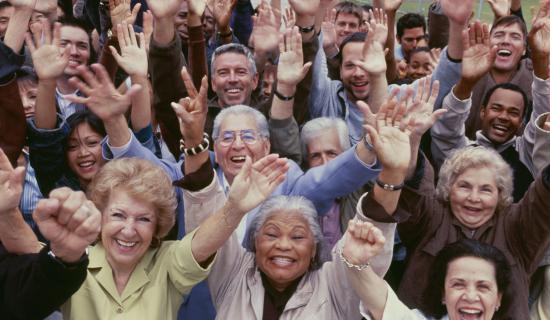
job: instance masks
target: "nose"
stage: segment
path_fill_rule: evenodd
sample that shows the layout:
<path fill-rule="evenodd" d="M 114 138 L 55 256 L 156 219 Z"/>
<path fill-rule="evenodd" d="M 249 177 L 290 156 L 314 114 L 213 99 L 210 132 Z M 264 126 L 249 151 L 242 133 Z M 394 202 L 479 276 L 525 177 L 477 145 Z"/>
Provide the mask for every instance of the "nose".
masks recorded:
<path fill-rule="evenodd" d="M 480 298 L 478 293 L 474 286 L 468 286 L 465 291 L 463 295 L 463 297 L 466 301 L 471 302 L 475 302 L 479 300 Z"/>
<path fill-rule="evenodd" d="M 242 140 L 239 134 L 237 134 L 236 133 L 235 138 L 232 144 L 232 148 L 239 149 L 240 149 L 244 148 L 245 144 Z"/>
<path fill-rule="evenodd" d="M 80 157 L 84 157 L 90 154 L 91 153 L 87 146 L 85 145 L 81 145 L 78 150 L 78 154 Z"/>
<path fill-rule="evenodd" d="M 229 81 L 231 82 L 235 82 L 237 81 L 237 77 L 236 72 L 232 71 L 231 70 L 229 77 Z"/>
<path fill-rule="evenodd" d="M 327 163 L 328 163 L 329 160 L 327 155 L 324 153 L 322 154 L 321 155 L 321 165 L 323 165 Z"/>
<path fill-rule="evenodd" d="M 467 199 L 470 201 L 474 202 L 478 202 L 480 200 L 479 196 L 479 192 L 476 188 L 472 189 L 468 195 Z"/>
<path fill-rule="evenodd" d="M 70 54 L 73 55 L 79 54 L 78 53 L 76 46 L 72 45 L 69 45 Z"/>
<path fill-rule="evenodd" d="M 279 238 L 276 244 L 277 248 L 281 250 L 289 250 L 291 246 L 290 242 L 288 238 L 283 236 Z"/>
<path fill-rule="evenodd" d="M 120 232 L 120 233 L 126 237 L 130 238 L 132 237 L 136 234 L 136 230 L 134 225 L 134 221 L 131 219 L 127 219 L 124 226 Z"/>

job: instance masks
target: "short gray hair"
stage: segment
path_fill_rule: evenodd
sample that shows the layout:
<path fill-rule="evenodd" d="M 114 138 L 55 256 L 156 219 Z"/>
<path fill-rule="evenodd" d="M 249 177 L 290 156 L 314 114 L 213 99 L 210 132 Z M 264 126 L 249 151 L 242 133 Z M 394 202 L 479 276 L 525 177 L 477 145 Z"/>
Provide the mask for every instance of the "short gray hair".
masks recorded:
<path fill-rule="evenodd" d="M 231 43 L 220 46 L 216 49 L 213 54 L 211 60 L 211 68 L 210 68 L 212 76 L 215 76 L 215 62 L 216 58 L 225 53 L 231 53 L 242 54 L 247 58 L 248 62 L 248 67 L 250 72 L 252 76 L 255 76 L 257 73 L 256 63 L 253 55 L 251 51 L 245 46 L 241 44 L 235 43 Z"/>
<path fill-rule="evenodd" d="M 498 191 L 499 191 L 498 198 L 497 210 L 501 210 L 512 203 L 513 179 L 513 172 L 510 166 L 504 160 L 499 153 L 492 149 L 481 146 L 473 146 L 460 149 L 453 153 L 443 164 L 439 173 L 439 180 L 436 189 L 436 194 L 437 198 L 445 202 L 450 202 L 450 191 L 457 178 L 467 170 L 471 168 L 487 168 L 493 172 Z"/>
<path fill-rule="evenodd" d="M 223 108 L 220 112 L 216 117 L 214 121 L 212 136 L 213 140 L 216 140 L 219 136 L 220 125 L 226 117 L 230 115 L 241 116 L 248 115 L 252 117 L 255 121 L 259 132 L 262 137 L 267 138 L 270 136 L 267 121 L 265 117 L 262 113 L 255 109 L 245 105 L 233 105 L 235 106 L 227 107 Z"/>
<path fill-rule="evenodd" d="M 318 219 L 318 214 L 312 202 L 304 197 L 298 196 L 292 196 L 278 195 L 270 198 L 263 203 L 258 212 L 252 219 L 247 233 L 247 237 L 244 242 L 251 252 L 256 252 L 255 241 L 260 229 L 268 219 L 275 214 L 281 212 L 290 215 L 298 215 L 302 217 L 306 220 L 313 235 L 315 244 L 316 252 L 315 256 L 312 261 L 310 267 L 311 270 L 320 268 L 322 264 L 321 256 L 324 239 Z"/>
<path fill-rule="evenodd" d="M 306 122 L 302 129 L 301 134 L 301 141 L 302 153 L 304 156 L 308 154 L 307 149 L 307 145 L 316 137 L 327 130 L 334 128 L 337 132 L 340 145 L 343 151 L 348 150 L 351 146 L 349 136 L 349 131 L 347 125 L 345 121 L 339 118 L 319 117 Z"/>

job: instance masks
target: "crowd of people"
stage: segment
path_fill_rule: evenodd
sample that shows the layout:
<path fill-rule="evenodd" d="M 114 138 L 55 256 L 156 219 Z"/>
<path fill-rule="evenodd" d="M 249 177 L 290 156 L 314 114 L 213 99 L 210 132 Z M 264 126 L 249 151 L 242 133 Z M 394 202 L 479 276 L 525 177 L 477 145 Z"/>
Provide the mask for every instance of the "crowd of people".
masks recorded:
<path fill-rule="evenodd" d="M 487 0 L 495 17 L 490 25 L 473 19 L 476 0 L 433 0 L 426 15 L 398 11 L 405 0 L 374 0 L 368 4 L 333 0 L 0 0 L 0 319 L 267 319 L 515 319 L 550 319 L 550 101 L 550 0 L 541 0 L 527 28 L 521 0 Z"/>

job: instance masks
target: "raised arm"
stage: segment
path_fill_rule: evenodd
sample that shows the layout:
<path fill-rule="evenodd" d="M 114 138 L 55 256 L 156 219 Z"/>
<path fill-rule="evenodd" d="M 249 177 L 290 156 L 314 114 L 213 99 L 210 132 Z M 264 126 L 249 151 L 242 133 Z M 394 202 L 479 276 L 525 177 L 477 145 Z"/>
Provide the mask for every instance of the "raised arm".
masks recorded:
<path fill-rule="evenodd" d="M 136 34 L 131 24 L 122 23 L 116 26 L 119 37 L 120 55 L 117 51 L 114 46 L 110 46 L 111 52 L 117 62 L 130 77 L 132 84 L 137 84 L 144 88 L 148 88 L 149 84 L 147 79 L 148 69 L 147 53 L 146 48 L 145 37 L 143 33 Z M 132 97 L 132 105 L 130 118 L 133 130 L 137 132 L 151 124 L 151 102 L 149 90 L 145 89 L 140 91 Z"/>
<path fill-rule="evenodd" d="M 188 40 L 188 54 L 190 74 L 194 84 L 197 88 L 200 86 L 202 79 L 207 73 L 206 48 L 206 42 L 203 29 L 202 18 L 206 9 L 206 0 L 188 0 L 188 5 L 189 11 L 187 19 L 189 37 Z"/>
<path fill-rule="evenodd" d="M 14 169 L 11 165 L 5 153 L 0 148 L 0 241 L 7 251 L 13 253 L 17 254 L 36 253 L 40 251 L 41 247 L 35 235 L 30 227 L 25 222 L 21 213 L 18 208 L 22 192 L 25 172 L 24 167 L 18 167 Z"/>
<path fill-rule="evenodd" d="M 443 11 L 449 20 L 449 35 L 447 55 L 454 60 L 458 60 L 462 59 L 462 54 L 463 50 L 462 43 L 462 30 L 467 27 L 468 22 L 472 15 L 474 6 L 476 1 L 472 0 L 457 1 L 451 0 L 439 0 Z"/>
<path fill-rule="evenodd" d="M 386 55 L 387 70 L 386 73 L 387 81 L 390 83 L 397 79 L 398 75 L 397 65 L 394 53 L 395 49 L 395 27 L 390 27 L 388 31 L 387 41 L 386 42 L 385 47 L 388 51 Z M 396 18 L 397 12 L 402 4 L 404 0 L 375 0 L 372 5 L 376 8 L 382 8 L 385 12 L 387 16 L 387 26 L 394 26 L 396 22 Z"/>
<path fill-rule="evenodd" d="M 494 17 L 494 21 L 498 20 L 500 18 L 510 15 L 511 4 L 511 0 L 487 0 L 493 13 Z"/>
<path fill-rule="evenodd" d="M 214 0 L 213 7 L 213 15 L 216 22 L 217 30 L 220 39 L 223 44 L 227 44 L 232 42 L 233 37 L 233 33 L 230 27 L 230 21 L 233 10 L 238 0 Z"/>
<path fill-rule="evenodd" d="M 4 43 L 16 53 L 19 53 L 23 46 L 25 39 L 25 35 L 28 29 L 28 25 L 37 0 L 11 0 L 9 1 L 14 8 L 14 12 L 9 20 L 4 39 Z"/>
<path fill-rule="evenodd" d="M 269 55 L 276 55 L 278 46 L 280 21 L 279 22 L 271 6 L 268 2 L 264 1 L 258 9 L 259 12 L 257 16 L 253 18 L 254 26 L 249 41 L 249 46 L 253 47 L 254 56 L 258 73 L 262 72 Z"/>
<path fill-rule="evenodd" d="M 542 0 L 538 13 L 534 19 L 532 27 L 528 35 L 528 41 L 531 52 L 531 59 L 532 57 L 534 75 L 541 79 L 548 79 L 548 70 L 549 60 L 548 56 L 550 53 L 550 0 Z"/>
<path fill-rule="evenodd" d="M 55 91 L 57 78 L 62 75 L 65 68 L 69 62 L 69 57 L 71 49 L 71 45 L 69 44 L 60 50 L 60 24 L 55 22 L 53 30 L 53 39 L 49 23 L 45 21 L 43 30 L 37 31 L 33 31 L 34 40 L 27 33 L 26 40 L 27 46 L 31 53 L 34 67 L 37 75 L 39 77 L 34 120 L 37 128 L 42 129 L 51 129 L 55 128 L 57 119 L 56 102 Z"/>
<path fill-rule="evenodd" d="M 240 222 L 247 212 L 256 207 L 268 197 L 278 185 L 284 181 L 288 165 L 285 159 L 281 159 L 276 155 L 269 155 L 252 164 L 251 158 L 247 157 L 241 170 L 232 183 L 228 198 L 224 206 L 217 213 L 212 215 L 203 222 L 199 227 L 192 241 L 192 250 L 195 260 L 203 265 L 207 265 L 216 251 L 225 244 Z"/>

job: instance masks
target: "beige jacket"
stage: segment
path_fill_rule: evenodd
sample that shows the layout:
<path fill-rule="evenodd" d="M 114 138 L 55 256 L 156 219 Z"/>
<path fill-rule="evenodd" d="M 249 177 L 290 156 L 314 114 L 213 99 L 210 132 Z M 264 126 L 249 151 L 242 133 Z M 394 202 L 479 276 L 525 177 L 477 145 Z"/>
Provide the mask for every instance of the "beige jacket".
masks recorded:
<path fill-rule="evenodd" d="M 263 316 L 264 300 L 264 289 L 259 271 L 256 266 L 254 253 L 248 252 L 238 243 L 237 237 L 234 233 L 219 252 L 208 279 L 208 283 L 214 304 L 217 310 L 217 319 L 234 319 L 261 320 Z M 320 269 L 307 273 L 302 279 L 295 293 L 288 302 L 280 318 L 282 320 L 298 319 L 302 320 L 311 319 L 319 320 L 326 319 L 360 319 L 359 300 L 347 278 L 347 268 L 337 255 L 337 251 L 333 250 L 333 261 L 324 263 Z M 216 178 L 208 187 L 196 192 L 184 191 L 184 196 L 186 223 L 186 229 L 191 230 L 223 205 L 226 197 Z M 383 231 L 387 241 L 382 253 L 371 261 L 371 266 L 381 277 L 385 274 L 391 264 L 395 224 L 381 223 L 374 224 Z M 357 216 L 363 220 L 368 220 L 358 208 Z M 342 240 L 334 247 L 342 246 Z"/>

